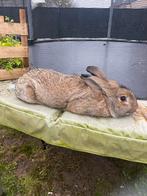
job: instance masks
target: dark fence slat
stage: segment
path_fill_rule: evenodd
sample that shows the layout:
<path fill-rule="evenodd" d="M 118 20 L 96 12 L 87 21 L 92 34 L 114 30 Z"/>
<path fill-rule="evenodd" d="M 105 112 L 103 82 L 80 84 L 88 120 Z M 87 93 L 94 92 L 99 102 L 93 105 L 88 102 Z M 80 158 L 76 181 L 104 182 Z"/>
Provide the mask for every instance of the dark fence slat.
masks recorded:
<path fill-rule="evenodd" d="M 16 22 L 19 22 L 19 8 L 17 7 L 0 7 L 0 15 L 3 16 L 7 16 L 12 19 Z"/>
<path fill-rule="evenodd" d="M 9 17 L 9 18 L 14 20 L 15 22 L 19 22 L 19 11 L 20 7 L 0 7 L 0 16 L 5 16 Z M 26 7 L 22 7 L 24 10 L 25 8 L 26 14 L 27 18 L 26 16 L 27 23 L 28 21 L 28 16 Z"/>
<path fill-rule="evenodd" d="M 109 9 L 89 8 L 58 8 L 36 7 L 32 12 L 32 17 L 34 37 L 32 34 L 31 38 L 37 39 L 38 38 L 81 38 L 106 38 L 107 36 L 109 16 Z M 114 9 L 112 21 L 111 36 L 110 38 L 120 39 L 135 40 L 147 40 L 147 9 Z M 18 12 L 19 8 L 13 7 L 0 7 L 0 15 L 4 15 L 14 19 L 17 23 L 19 21 Z"/>
<path fill-rule="evenodd" d="M 34 10 L 33 11 L 32 16 L 33 20 L 33 24 L 34 38 L 58 38 L 59 36 L 59 9 L 57 8 L 39 8 L 39 7 Z"/>
<path fill-rule="evenodd" d="M 147 40 L 147 9 L 114 9 L 113 15 L 113 19 L 111 33 L 111 37 L 114 38 L 120 39 L 137 40 Z"/>
<path fill-rule="evenodd" d="M 107 35 L 107 29 L 109 13 L 109 9 L 99 9 L 77 8 L 61 8 L 63 9 L 55 8 L 45 8 L 39 7 L 33 10 L 33 17 L 34 37 L 37 38 L 52 38 L 73 37 L 85 37 L 89 38 L 102 37 L 106 37 Z"/>
<path fill-rule="evenodd" d="M 73 9 L 61 9 L 60 12 L 60 31 L 59 33 L 60 37 L 74 37 L 93 38 L 100 37 L 102 38 L 107 36 L 107 29 L 109 13 L 109 9 L 85 9 L 75 8 Z"/>

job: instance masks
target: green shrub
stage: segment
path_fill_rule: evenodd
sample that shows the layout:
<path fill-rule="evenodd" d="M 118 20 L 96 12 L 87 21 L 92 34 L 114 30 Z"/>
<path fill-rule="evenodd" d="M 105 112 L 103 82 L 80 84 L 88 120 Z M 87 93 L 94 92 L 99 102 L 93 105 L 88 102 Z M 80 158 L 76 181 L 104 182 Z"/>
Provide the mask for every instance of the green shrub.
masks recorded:
<path fill-rule="evenodd" d="M 0 60 L 0 69 L 12 70 L 14 68 L 19 68 L 23 67 L 23 62 L 21 58 L 3 58 L 1 59 Z M 16 46 L 14 47 L 20 46 L 21 42 L 20 41 L 16 36 L 12 35 L 7 35 L 5 36 L 0 36 L 0 47 L 7 47 Z M 11 20 L 7 17 L 6 16 L 5 21 L 12 22 L 13 22 L 12 18 Z"/>

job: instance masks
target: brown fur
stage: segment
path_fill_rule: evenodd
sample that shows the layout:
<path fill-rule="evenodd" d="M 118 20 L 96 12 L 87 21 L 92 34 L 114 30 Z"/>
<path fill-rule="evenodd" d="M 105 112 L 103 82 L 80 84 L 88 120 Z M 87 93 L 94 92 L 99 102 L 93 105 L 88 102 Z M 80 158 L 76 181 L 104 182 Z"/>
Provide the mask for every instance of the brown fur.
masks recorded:
<path fill-rule="evenodd" d="M 16 84 L 16 96 L 20 99 L 26 102 L 31 103 L 43 104 L 53 108 L 57 108 L 61 109 L 78 114 L 93 116 L 102 117 L 118 117 L 128 115 L 132 113 L 136 110 L 137 106 L 137 102 L 135 97 L 131 91 L 127 89 L 122 88 L 118 85 L 116 81 L 111 81 L 107 80 L 103 73 L 97 68 L 93 66 L 90 66 L 90 71 L 87 66 L 87 71 L 94 75 L 88 78 L 82 78 L 77 75 L 68 75 L 64 74 L 51 70 L 39 69 L 35 69 L 30 71 L 19 78 Z M 118 99 L 119 93 L 122 93 L 128 97 L 130 103 L 121 103 Z"/>

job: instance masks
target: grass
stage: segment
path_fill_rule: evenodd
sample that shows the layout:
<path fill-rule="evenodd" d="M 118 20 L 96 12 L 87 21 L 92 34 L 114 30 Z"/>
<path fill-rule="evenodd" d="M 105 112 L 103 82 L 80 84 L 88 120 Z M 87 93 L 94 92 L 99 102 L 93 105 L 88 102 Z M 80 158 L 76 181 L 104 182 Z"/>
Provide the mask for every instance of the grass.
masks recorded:
<path fill-rule="evenodd" d="M 43 153 L 41 142 L 38 140 L 30 137 L 22 133 L 16 131 L 9 128 L 3 127 L 1 125 L 0 130 L 0 182 L 0 186 L 7 196 L 11 196 L 24 195 L 30 196 L 35 195 L 35 196 L 44 194 L 45 196 L 51 189 L 48 183 L 50 176 L 50 169 L 47 162 L 48 158 L 46 156 L 46 152 Z"/>
<path fill-rule="evenodd" d="M 32 144 L 23 144 L 22 147 L 21 145 L 19 149 L 17 146 L 13 147 L 13 149 L 12 149 L 14 153 L 21 154 L 23 154 L 27 156 L 28 159 L 33 153 L 36 153 L 34 152 L 38 149 L 35 148 L 37 147 Z"/>
<path fill-rule="evenodd" d="M 42 196 L 53 195 L 64 195 L 81 196 L 85 195 L 100 196 L 131 196 L 129 195 L 138 196 L 146 196 L 147 190 L 147 165 L 135 163 L 109 158 L 98 157 L 98 156 L 77 152 L 62 148 L 55 147 L 48 145 L 46 150 L 43 149 L 41 141 L 11 129 L 4 127 L 0 127 L 0 196 L 1 194 L 1 188 L 7 196 L 37 196 L 44 195 Z"/>
<path fill-rule="evenodd" d="M 113 183 L 112 183 L 106 179 L 102 178 L 99 178 L 97 181 L 96 187 L 96 191 L 95 196 L 101 196 L 105 195 L 109 192 L 110 193 L 113 189 Z"/>
<path fill-rule="evenodd" d="M 12 196 L 17 194 L 21 194 L 23 193 L 23 189 L 21 184 L 19 180 L 15 175 L 14 173 L 16 165 L 14 163 L 10 164 L 12 163 L 7 164 L 9 163 L 0 163 L 0 185 L 3 187 L 3 191 L 8 195 L 6 196 Z"/>
<path fill-rule="evenodd" d="M 44 194 L 43 195 L 47 194 L 46 188 L 48 187 L 45 187 L 43 189 L 44 184 L 43 180 L 32 175 L 33 174 L 28 174 L 23 177 L 19 178 L 16 176 L 15 172 L 16 168 L 16 164 L 12 163 L 13 164 L 1 163 L 0 166 L 0 184 L 5 194 L 8 196 L 24 195 L 31 196 L 33 195 L 38 196 L 42 195 L 42 194 L 44 190 Z M 44 178 L 43 176 L 44 174 L 41 176 Z M 51 190 L 49 189 L 47 189 L 47 190 Z"/>

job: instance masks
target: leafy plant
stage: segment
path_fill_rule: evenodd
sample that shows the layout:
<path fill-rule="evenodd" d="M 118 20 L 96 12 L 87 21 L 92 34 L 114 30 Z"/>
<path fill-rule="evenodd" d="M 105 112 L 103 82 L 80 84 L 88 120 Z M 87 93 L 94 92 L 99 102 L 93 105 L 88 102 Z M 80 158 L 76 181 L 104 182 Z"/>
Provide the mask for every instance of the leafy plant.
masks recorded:
<path fill-rule="evenodd" d="M 19 39 L 15 36 L 9 35 L 5 35 L 7 36 L 0 36 L 0 46 L 20 46 L 20 42 Z"/>
<path fill-rule="evenodd" d="M 4 58 L 0 59 L 0 67 L 1 69 L 12 70 L 14 68 L 19 68 L 23 67 L 23 62 L 21 58 Z M 11 47 L 16 46 L 14 47 L 20 46 L 21 43 L 18 37 L 14 35 L 10 35 L 2 36 L 0 34 L 0 47 L 9 47 L 13 46 Z M 8 18 L 10 17 L 5 17 L 5 21 L 8 22 L 12 22 L 10 23 L 14 22 L 13 19 Z"/>
<path fill-rule="evenodd" d="M 13 58 L 11 59 L 0 59 L 0 67 L 1 69 L 12 70 L 14 68 L 19 68 L 23 67 L 22 62 L 23 61 L 19 58 Z"/>

